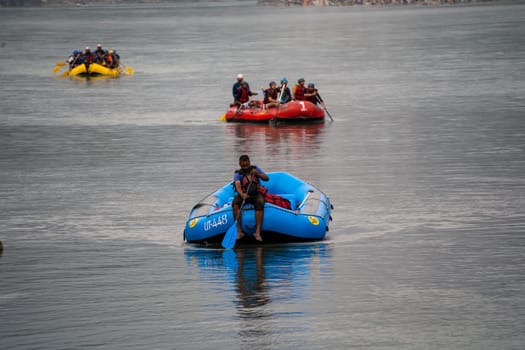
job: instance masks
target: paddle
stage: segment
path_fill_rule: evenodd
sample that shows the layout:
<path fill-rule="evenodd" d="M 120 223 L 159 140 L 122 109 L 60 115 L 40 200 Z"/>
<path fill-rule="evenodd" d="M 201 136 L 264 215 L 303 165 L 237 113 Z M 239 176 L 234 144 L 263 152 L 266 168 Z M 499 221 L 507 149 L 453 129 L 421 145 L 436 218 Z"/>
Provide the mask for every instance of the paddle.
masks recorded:
<path fill-rule="evenodd" d="M 243 199 L 243 200 L 239 209 L 239 212 L 234 222 L 227 231 L 224 237 L 222 242 L 222 246 L 226 249 L 232 249 L 235 245 L 237 238 L 238 233 L 237 228 L 237 223 L 241 215 L 244 204 L 246 199 Z M 249 189 L 251 186 L 252 182 L 250 179 L 250 181 L 247 188 Z M 233 211 L 233 207 L 232 205 L 232 209 Z"/>
<path fill-rule="evenodd" d="M 131 67 L 127 66 L 119 66 L 118 69 L 118 71 L 124 74 L 129 75 L 133 75 L 135 71 Z"/>
<path fill-rule="evenodd" d="M 66 62 L 58 61 L 57 63 L 56 61 L 56 65 L 52 70 L 54 75 L 55 74 L 62 68 L 62 67 L 66 65 Z"/>
<path fill-rule="evenodd" d="M 275 114 L 271 121 L 272 122 L 275 124 L 277 123 L 278 119 L 279 108 L 280 108 L 282 92 L 283 92 L 281 88 L 277 97 L 277 104 Z"/>
<path fill-rule="evenodd" d="M 331 120 L 331 121 L 335 121 L 334 120 L 326 108 L 323 103 L 320 99 L 318 95 L 316 93 L 316 98 L 317 100 L 321 105 Z"/>
<path fill-rule="evenodd" d="M 243 200 L 239 209 L 239 212 L 234 222 L 227 231 L 224 237 L 222 242 L 222 246 L 226 249 L 232 249 L 235 245 L 237 238 L 238 233 L 237 226 L 237 222 L 239 219 L 242 212 L 242 208 L 245 202 L 245 200 Z"/>
<path fill-rule="evenodd" d="M 281 87 L 278 101 L 279 101 L 280 104 L 283 103 L 282 99 L 284 95 L 284 93 L 287 87 L 287 83 L 281 83 Z"/>

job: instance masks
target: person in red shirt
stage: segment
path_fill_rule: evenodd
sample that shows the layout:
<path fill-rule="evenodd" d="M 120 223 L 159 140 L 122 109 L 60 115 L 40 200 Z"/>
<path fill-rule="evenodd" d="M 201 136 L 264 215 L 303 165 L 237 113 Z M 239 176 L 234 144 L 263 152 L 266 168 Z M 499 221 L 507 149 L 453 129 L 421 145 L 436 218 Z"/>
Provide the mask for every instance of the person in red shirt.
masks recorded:
<path fill-rule="evenodd" d="M 250 102 L 249 100 L 251 96 L 257 95 L 257 93 L 250 90 L 249 86 L 247 82 L 243 81 L 237 92 L 235 99 L 234 104 L 240 107 L 246 108 L 250 107 Z"/>
<path fill-rule="evenodd" d="M 267 108 L 275 107 L 279 106 L 279 91 L 276 86 L 276 83 L 273 81 L 269 83 L 269 88 L 267 88 L 264 92 L 264 98 L 263 103 L 266 109 Z"/>
<path fill-rule="evenodd" d="M 324 108 L 326 108 L 325 104 L 318 91 L 315 87 L 314 83 L 309 83 L 307 88 L 306 89 L 304 94 L 305 100 L 309 101 L 315 104 L 316 106 L 319 102 Z"/>
<path fill-rule="evenodd" d="M 300 100 L 305 100 L 305 96 L 304 95 L 306 87 L 304 86 L 305 82 L 304 78 L 300 78 L 299 80 L 298 78 L 298 82 L 293 88 L 293 100 L 302 101 Z"/>

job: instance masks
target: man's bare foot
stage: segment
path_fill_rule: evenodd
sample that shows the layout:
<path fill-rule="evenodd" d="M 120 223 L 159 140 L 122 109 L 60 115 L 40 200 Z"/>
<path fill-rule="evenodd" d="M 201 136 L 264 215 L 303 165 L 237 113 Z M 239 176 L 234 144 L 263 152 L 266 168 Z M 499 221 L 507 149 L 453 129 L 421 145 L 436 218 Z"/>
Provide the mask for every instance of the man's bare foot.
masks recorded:
<path fill-rule="evenodd" d="M 236 238 L 237 240 L 243 238 L 245 234 L 241 231 L 239 231 Z"/>
<path fill-rule="evenodd" d="M 262 242 L 263 241 L 261 236 L 260 233 L 255 233 L 253 236 L 255 239 L 256 240 L 260 242 Z"/>

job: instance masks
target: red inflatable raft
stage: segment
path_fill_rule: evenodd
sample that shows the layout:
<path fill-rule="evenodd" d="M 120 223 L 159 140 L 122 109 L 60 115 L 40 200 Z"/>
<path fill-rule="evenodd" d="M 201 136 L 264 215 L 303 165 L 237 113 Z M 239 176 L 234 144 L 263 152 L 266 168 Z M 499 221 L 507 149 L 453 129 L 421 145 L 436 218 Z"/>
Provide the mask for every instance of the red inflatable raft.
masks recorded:
<path fill-rule="evenodd" d="M 308 101 L 292 101 L 277 107 L 273 107 L 266 109 L 254 107 L 252 108 L 239 108 L 236 106 L 230 107 L 225 114 L 225 120 L 229 122 L 267 122 L 271 121 L 278 122 L 297 122 L 301 123 L 308 122 L 323 122 L 325 115 L 323 109 Z"/>

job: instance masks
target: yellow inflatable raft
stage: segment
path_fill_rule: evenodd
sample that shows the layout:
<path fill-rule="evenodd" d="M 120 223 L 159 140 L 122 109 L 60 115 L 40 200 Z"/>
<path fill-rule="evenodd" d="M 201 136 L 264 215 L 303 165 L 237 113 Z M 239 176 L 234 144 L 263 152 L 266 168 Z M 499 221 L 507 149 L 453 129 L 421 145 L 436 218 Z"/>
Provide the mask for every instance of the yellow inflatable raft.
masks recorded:
<path fill-rule="evenodd" d="M 121 72 L 119 68 L 112 69 L 96 63 L 92 63 L 88 65 L 83 63 L 79 65 L 68 71 L 66 76 L 101 76 L 118 77 Z"/>

